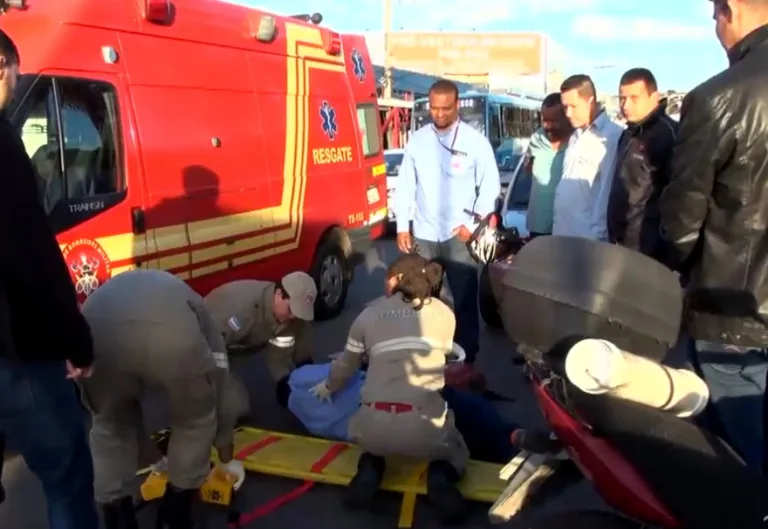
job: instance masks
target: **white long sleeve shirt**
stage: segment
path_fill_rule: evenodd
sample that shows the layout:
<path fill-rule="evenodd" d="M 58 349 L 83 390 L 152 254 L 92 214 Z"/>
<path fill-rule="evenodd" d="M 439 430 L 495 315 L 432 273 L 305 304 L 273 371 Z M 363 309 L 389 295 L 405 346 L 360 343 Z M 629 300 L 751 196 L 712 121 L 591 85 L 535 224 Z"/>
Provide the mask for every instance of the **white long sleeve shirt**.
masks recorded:
<path fill-rule="evenodd" d="M 602 111 L 588 127 L 574 131 L 569 140 L 565 155 L 563 174 L 556 190 L 554 206 L 553 235 L 575 236 L 597 240 L 607 240 L 607 227 L 606 223 L 607 207 L 618 143 L 624 127 L 613 121 Z"/>

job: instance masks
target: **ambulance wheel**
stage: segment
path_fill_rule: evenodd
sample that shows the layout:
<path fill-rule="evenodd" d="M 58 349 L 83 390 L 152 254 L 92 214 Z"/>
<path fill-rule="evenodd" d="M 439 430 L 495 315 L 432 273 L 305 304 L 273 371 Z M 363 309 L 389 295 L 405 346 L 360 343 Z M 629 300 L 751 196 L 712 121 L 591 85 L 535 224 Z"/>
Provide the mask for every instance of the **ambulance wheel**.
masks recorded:
<path fill-rule="evenodd" d="M 315 306 L 315 321 L 321 321 L 331 319 L 339 314 L 344 308 L 351 276 L 349 263 L 342 246 L 341 236 L 332 232 L 321 244 L 317 250 L 310 274 L 315 280 L 318 290 Z"/>
<path fill-rule="evenodd" d="M 484 266 L 481 271 L 479 279 L 479 308 L 481 317 L 489 327 L 499 329 L 502 327 L 502 322 L 498 304 L 492 291 L 489 271 L 488 266 Z"/>
<path fill-rule="evenodd" d="M 642 525 L 632 520 L 608 512 L 594 510 L 590 511 L 570 511 L 562 512 L 534 522 L 525 525 L 525 529 L 641 529 Z"/>

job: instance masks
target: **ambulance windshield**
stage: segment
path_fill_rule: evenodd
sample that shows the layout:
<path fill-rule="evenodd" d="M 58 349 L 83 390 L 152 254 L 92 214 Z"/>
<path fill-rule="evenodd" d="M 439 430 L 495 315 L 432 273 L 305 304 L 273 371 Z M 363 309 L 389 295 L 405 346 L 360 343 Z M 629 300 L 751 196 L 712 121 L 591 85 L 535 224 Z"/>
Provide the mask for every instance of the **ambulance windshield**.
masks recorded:
<path fill-rule="evenodd" d="M 470 125 L 482 134 L 485 134 L 485 122 L 486 116 L 485 107 L 486 99 L 483 97 L 462 97 L 460 100 L 459 114 L 462 120 Z M 431 118 L 429 112 L 429 103 L 425 101 L 414 103 L 413 114 L 413 131 L 417 130 L 426 125 L 431 124 Z"/>

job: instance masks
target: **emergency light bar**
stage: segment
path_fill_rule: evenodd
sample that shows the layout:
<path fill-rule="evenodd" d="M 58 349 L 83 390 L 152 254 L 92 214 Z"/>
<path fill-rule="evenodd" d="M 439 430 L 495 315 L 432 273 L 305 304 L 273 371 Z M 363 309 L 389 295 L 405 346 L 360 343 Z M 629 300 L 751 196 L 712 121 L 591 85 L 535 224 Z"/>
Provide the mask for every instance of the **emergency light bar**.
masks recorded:
<path fill-rule="evenodd" d="M 27 10 L 27 5 L 26 0 L 0 0 L 0 14 L 4 14 L 6 12 L 10 9 Z"/>
<path fill-rule="evenodd" d="M 306 22 L 310 22 L 315 25 L 319 25 L 323 20 L 322 14 L 316 12 L 312 14 L 306 14 L 290 15 L 290 18 L 292 18 Z"/>
<path fill-rule="evenodd" d="M 339 55 L 341 52 L 341 38 L 339 33 L 329 31 L 325 31 L 322 35 L 323 42 L 325 51 L 330 55 Z"/>

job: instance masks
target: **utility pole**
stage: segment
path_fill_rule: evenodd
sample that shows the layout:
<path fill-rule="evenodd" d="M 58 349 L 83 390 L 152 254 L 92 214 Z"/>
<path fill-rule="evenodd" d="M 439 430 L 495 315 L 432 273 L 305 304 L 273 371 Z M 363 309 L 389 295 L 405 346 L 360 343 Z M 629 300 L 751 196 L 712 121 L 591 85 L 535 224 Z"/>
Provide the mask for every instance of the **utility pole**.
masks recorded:
<path fill-rule="evenodd" d="M 384 67 L 385 71 L 384 78 L 384 99 L 390 99 L 393 97 L 393 86 L 389 42 L 389 34 L 391 30 L 392 20 L 392 4 L 393 0 L 383 0 L 383 21 L 384 25 L 383 32 L 384 56 Z"/>

